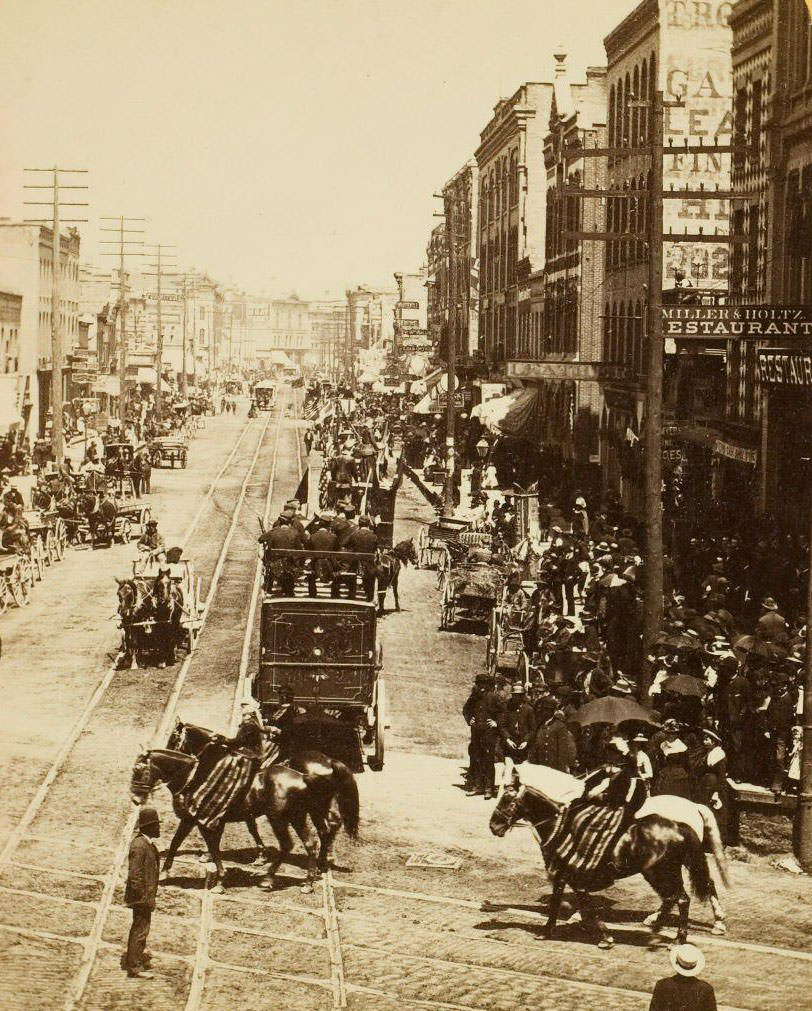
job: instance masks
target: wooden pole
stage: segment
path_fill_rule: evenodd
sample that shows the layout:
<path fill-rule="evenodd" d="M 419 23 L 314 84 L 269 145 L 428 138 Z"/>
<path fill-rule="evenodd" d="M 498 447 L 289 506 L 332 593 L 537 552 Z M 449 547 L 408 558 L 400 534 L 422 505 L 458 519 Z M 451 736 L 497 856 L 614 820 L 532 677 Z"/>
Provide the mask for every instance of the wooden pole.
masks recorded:
<path fill-rule="evenodd" d="M 123 215 L 120 219 L 119 282 L 119 311 L 121 331 L 119 354 L 119 417 L 123 426 L 126 420 L 127 398 L 127 362 L 128 352 L 126 330 L 126 280 L 124 260 L 125 255 L 124 218 Z"/>
<path fill-rule="evenodd" d="M 53 173 L 53 228 L 52 251 L 51 322 L 51 397 L 52 419 L 52 451 L 57 465 L 62 464 L 64 449 L 63 442 L 62 345 L 61 320 L 60 316 L 61 284 L 60 216 L 59 211 L 59 170 L 54 166 Z"/>
<path fill-rule="evenodd" d="M 656 92 L 649 108 L 649 144 L 650 148 L 648 302 L 647 325 L 648 338 L 645 441 L 645 543 L 643 605 L 643 661 L 639 679 L 639 697 L 642 702 L 647 699 L 651 680 L 651 666 L 647 658 L 662 624 L 663 608 L 662 455 L 663 360 L 664 356 L 662 313 L 663 251 L 663 92 Z"/>
<path fill-rule="evenodd" d="M 157 282 L 157 335 L 155 412 L 157 419 L 161 420 L 162 410 L 162 366 L 163 344 L 162 319 L 161 264 L 161 245 L 157 244 L 157 264 L 156 268 Z"/>
<path fill-rule="evenodd" d="M 444 514 L 450 516 L 454 513 L 455 451 L 456 413 L 455 402 L 456 370 L 456 307 L 452 305 L 451 298 L 446 298 L 448 312 L 446 330 L 446 364 L 447 368 L 446 415 L 446 472 L 444 486 Z M 450 296 L 455 261 L 456 217 L 456 198 L 453 194 L 449 199 L 448 210 L 446 217 L 446 242 L 448 262 L 447 288 Z"/>
<path fill-rule="evenodd" d="M 810 629 L 812 629 L 812 459 L 807 465 L 809 516 L 809 568 L 807 588 L 806 643 L 805 680 L 803 692 L 803 721 L 797 820 L 797 855 L 800 866 L 808 873 L 812 873 L 812 643 L 810 639 Z"/>

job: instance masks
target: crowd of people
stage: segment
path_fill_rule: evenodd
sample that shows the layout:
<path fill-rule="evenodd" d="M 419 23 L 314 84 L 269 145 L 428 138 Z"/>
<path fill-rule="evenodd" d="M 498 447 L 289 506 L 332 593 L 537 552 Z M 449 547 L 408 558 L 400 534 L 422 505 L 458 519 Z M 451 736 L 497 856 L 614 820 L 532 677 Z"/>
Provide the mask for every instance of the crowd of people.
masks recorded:
<path fill-rule="evenodd" d="M 462 713 L 471 728 L 469 790 L 489 797 L 498 791 L 510 763 L 534 762 L 569 772 L 584 773 L 603 762 L 608 741 L 620 737 L 649 791 L 677 795 L 711 805 L 724 828 L 729 800 L 728 780 L 765 786 L 777 793 L 796 788 L 799 776 L 801 689 L 806 637 L 796 589 L 806 576 L 774 560 L 769 540 L 755 540 L 756 555 L 747 556 L 738 537 L 699 534 L 690 537 L 677 565 L 666 557 L 664 627 L 649 655 L 642 655 L 642 554 L 634 529 L 603 508 L 591 519 L 584 496 L 578 492 L 569 506 L 567 522 L 551 504 L 542 503 L 538 536 L 524 538 L 513 553 L 517 568 L 509 580 L 504 621 L 520 631 L 532 674 L 527 685 L 497 671 L 479 673 Z M 605 698 L 638 700 L 651 711 L 648 718 L 620 724 L 584 723 L 573 717 L 584 704 Z M 484 523 L 512 534 L 513 506 L 508 494 Z"/>

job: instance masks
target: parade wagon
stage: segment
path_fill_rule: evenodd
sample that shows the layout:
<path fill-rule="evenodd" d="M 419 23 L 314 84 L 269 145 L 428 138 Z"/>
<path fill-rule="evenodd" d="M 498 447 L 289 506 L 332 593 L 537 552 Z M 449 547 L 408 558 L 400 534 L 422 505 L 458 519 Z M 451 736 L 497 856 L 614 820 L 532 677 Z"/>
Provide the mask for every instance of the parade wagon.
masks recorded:
<path fill-rule="evenodd" d="M 522 583 L 523 594 L 518 599 L 512 595 L 506 583 L 502 588 L 501 598 L 491 612 L 486 657 L 486 665 L 489 673 L 502 675 L 514 681 L 522 681 L 528 686 L 533 671 L 525 646 L 525 635 L 533 627 L 535 618 L 535 606 L 531 601 L 532 594 L 536 587 L 536 583 Z"/>
<path fill-rule="evenodd" d="M 376 602 L 331 595 L 332 580 L 323 581 L 325 565 L 331 575 L 339 577 L 341 594 L 346 594 L 354 575 L 350 570 L 356 565 L 374 562 L 374 555 L 343 552 L 326 552 L 268 549 L 265 556 L 266 565 L 281 564 L 294 566 L 296 574 L 293 597 L 264 594 L 261 621 L 259 670 L 251 688 L 266 718 L 272 720 L 274 710 L 287 690 L 292 691 L 299 714 L 297 732 L 299 747 L 316 749 L 343 761 L 355 771 L 362 771 L 365 765 L 378 772 L 384 765 L 386 703 L 382 664 L 382 649 L 377 640 Z M 308 577 L 314 564 L 320 572 L 314 587 Z"/>
<path fill-rule="evenodd" d="M 150 446 L 150 457 L 153 468 L 170 468 L 175 469 L 176 465 L 183 469 L 187 466 L 188 450 L 188 443 L 183 437 L 169 436 L 160 436 L 153 440 Z"/>
<path fill-rule="evenodd" d="M 27 523 L 32 544 L 31 558 L 37 578 L 42 580 L 45 568 L 63 559 L 68 543 L 68 532 L 64 519 L 54 510 L 31 509 L 24 512 L 24 518 Z"/>
<path fill-rule="evenodd" d="M 433 523 L 423 526 L 419 532 L 417 542 L 419 568 L 441 568 L 445 559 L 447 544 L 452 543 L 458 543 L 461 533 L 471 530 L 471 521 L 454 517 L 439 517 Z"/>

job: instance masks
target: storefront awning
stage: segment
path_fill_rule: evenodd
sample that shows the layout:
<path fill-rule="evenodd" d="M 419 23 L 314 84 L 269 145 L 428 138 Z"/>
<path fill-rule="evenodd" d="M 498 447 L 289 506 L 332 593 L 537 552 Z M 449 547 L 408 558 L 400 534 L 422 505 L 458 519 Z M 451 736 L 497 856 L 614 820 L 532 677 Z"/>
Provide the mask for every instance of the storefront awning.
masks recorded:
<path fill-rule="evenodd" d="M 119 396 L 120 390 L 119 376 L 109 375 L 99 375 L 94 384 L 93 389 L 94 393 L 98 393 L 110 396 Z"/>
<path fill-rule="evenodd" d="M 141 383 L 156 385 L 156 371 L 154 367 L 146 366 L 139 366 L 137 371 L 136 382 Z"/>
<path fill-rule="evenodd" d="M 14 425 L 21 424 L 23 419 L 16 407 L 18 400 L 18 390 L 17 386 L 18 378 L 17 374 L 5 374 L 0 376 L 0 432 L 4 433 Z"/>
<path fill-rule="evenodd" d="M 538 434 L 540 399 L 540 391 L 536 386 L 515 391 L 500 397 L 496 397 L 476 406 L 471 413 L 471 417 L 477 417 L 483 425 L 494 433 L 526 438 L 532 438 Z"/>

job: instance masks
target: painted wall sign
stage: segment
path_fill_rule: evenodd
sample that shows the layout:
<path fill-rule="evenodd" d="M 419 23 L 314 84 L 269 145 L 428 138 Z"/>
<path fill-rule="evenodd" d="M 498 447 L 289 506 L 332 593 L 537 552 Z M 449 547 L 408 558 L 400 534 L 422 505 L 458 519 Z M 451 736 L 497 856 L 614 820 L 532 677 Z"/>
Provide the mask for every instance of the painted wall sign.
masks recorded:
<path fill-rule="evenodd" d="M 737 462 L 753 465 L 757 464 L 757 450 L 728 443 L 720 439 L 716 439 L 714 446 L 714 453 Z"/>

